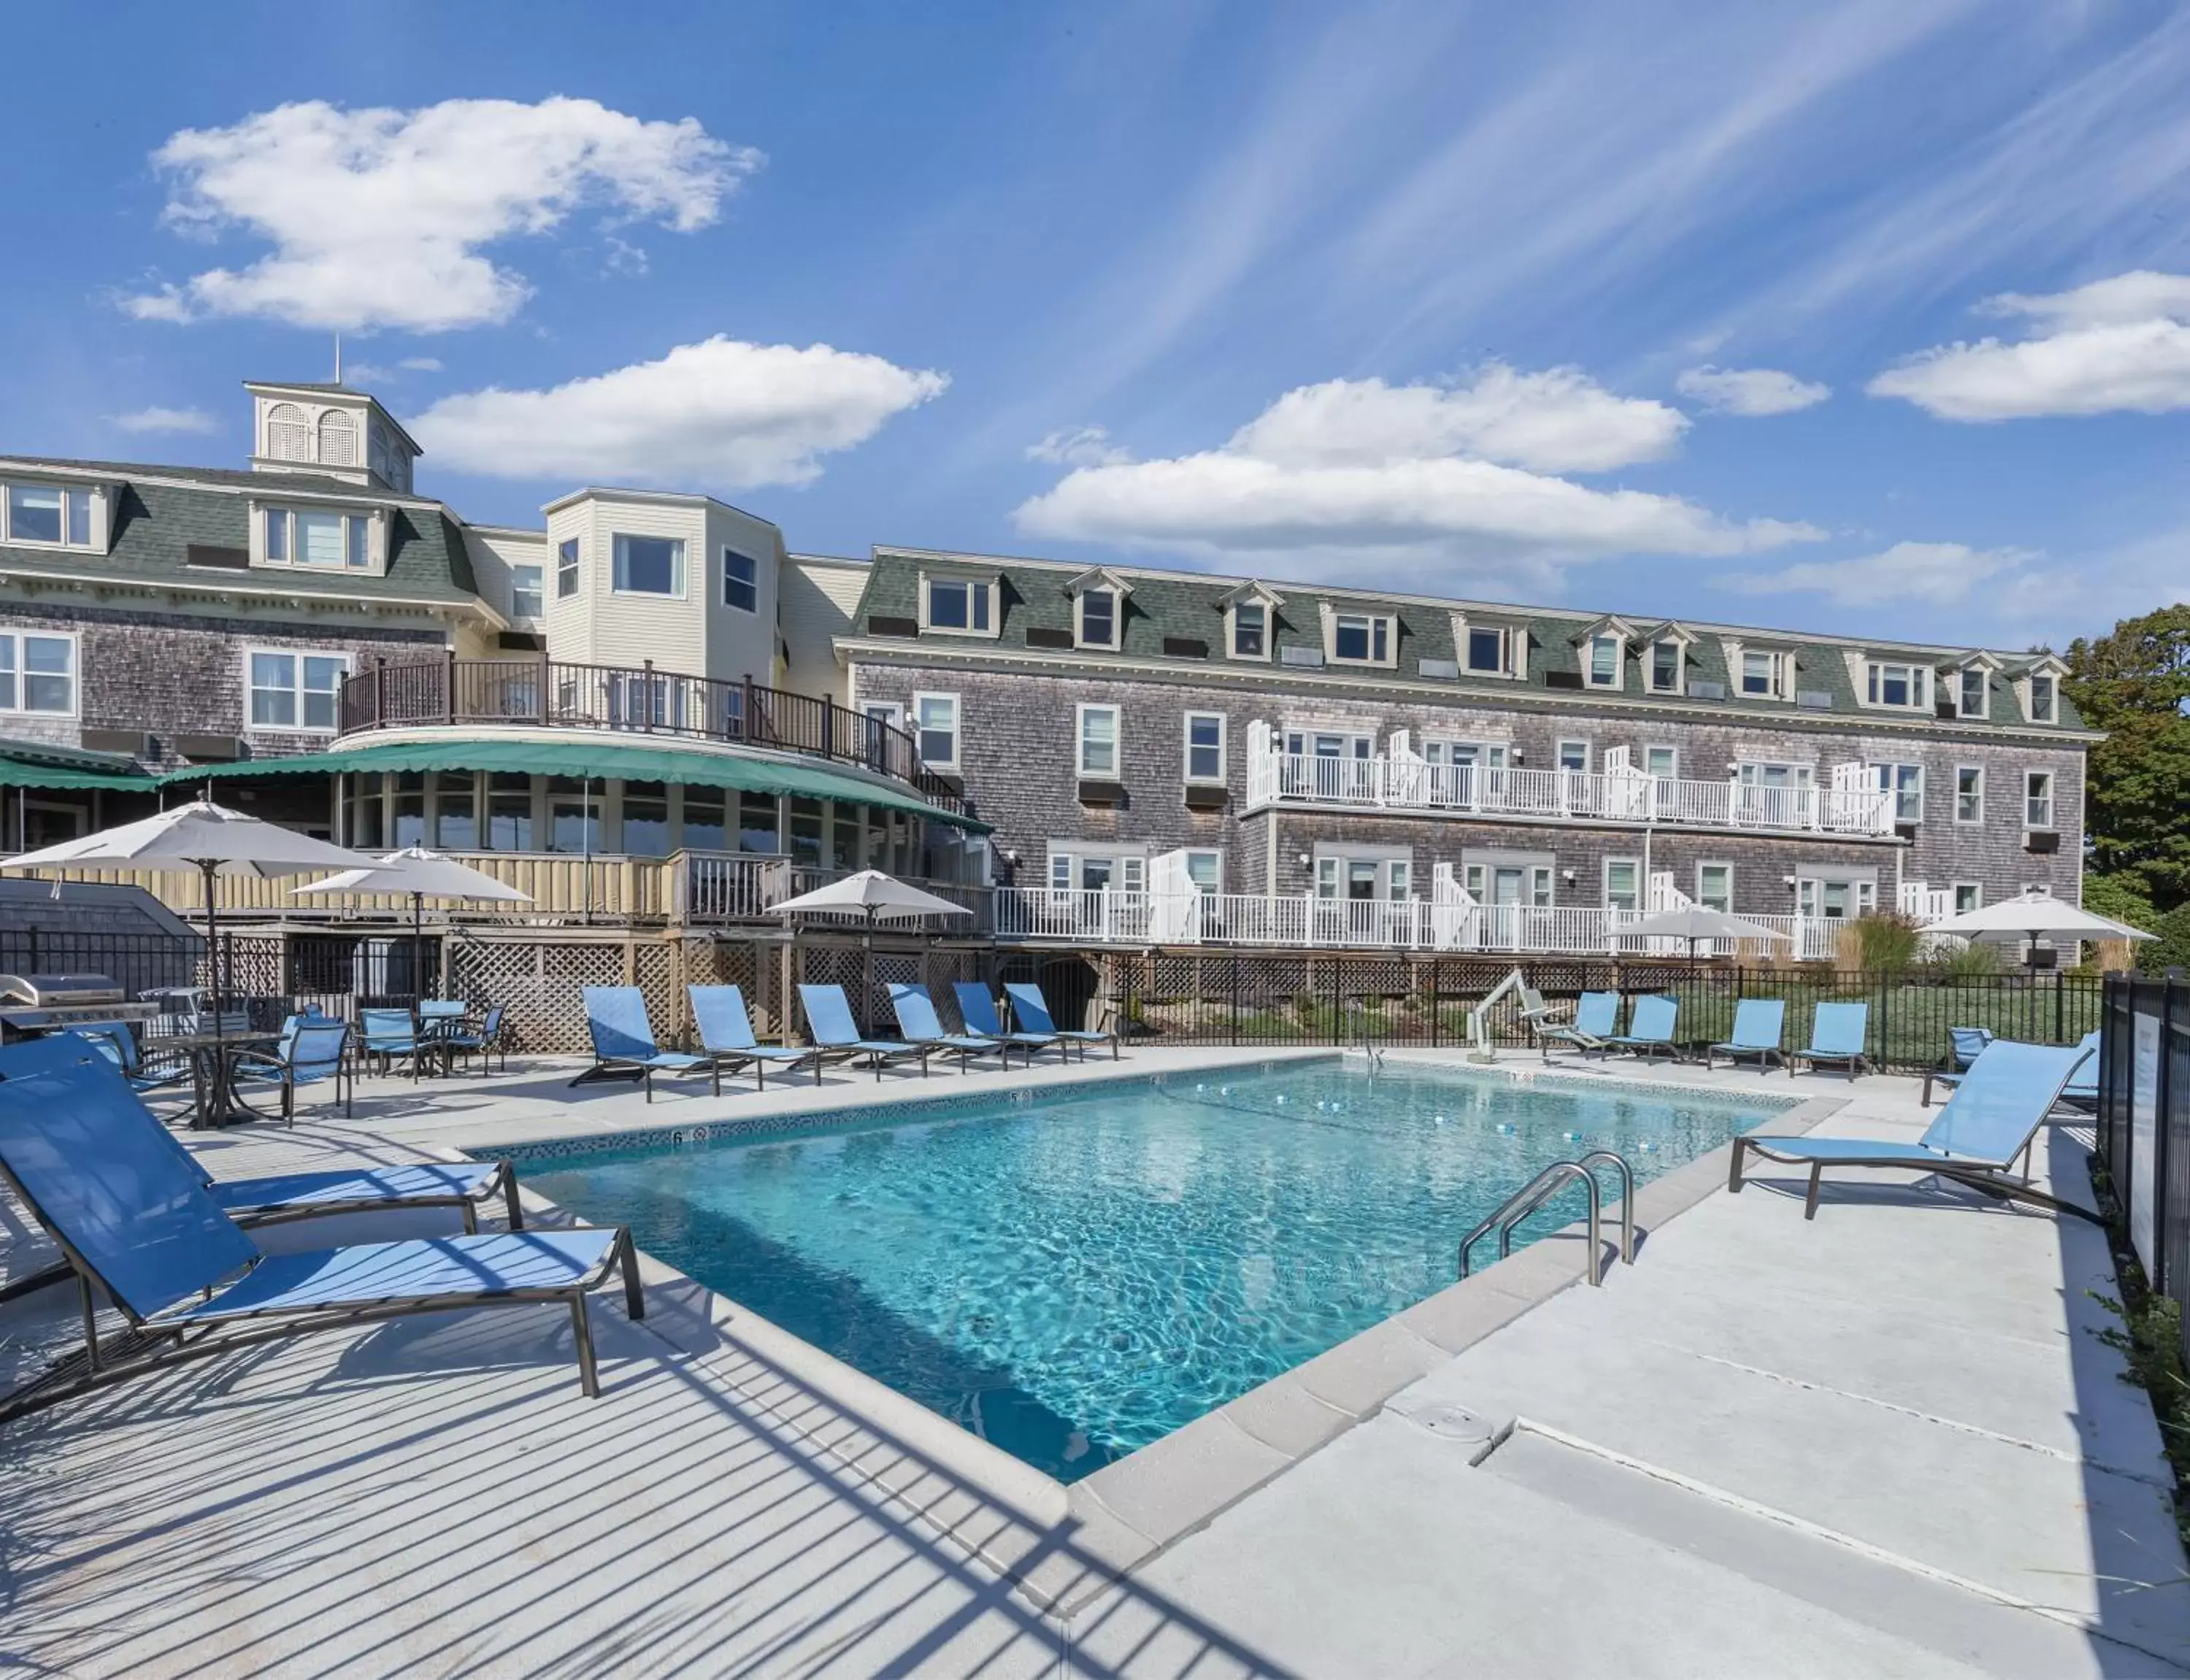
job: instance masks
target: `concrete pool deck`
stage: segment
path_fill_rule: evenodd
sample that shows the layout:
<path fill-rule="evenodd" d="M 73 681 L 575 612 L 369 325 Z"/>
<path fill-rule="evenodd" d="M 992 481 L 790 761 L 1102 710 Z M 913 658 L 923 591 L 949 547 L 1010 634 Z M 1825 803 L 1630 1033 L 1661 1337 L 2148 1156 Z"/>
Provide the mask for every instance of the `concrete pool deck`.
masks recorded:
<path fill-rule="evenodd" d="M 1685 1173 L 1694 1206 L 1646 1215 L 1641 1260 L 1581 1288 L 1580 1244 L 1543 1242 L 1483 1273 L 1443 1319 L 1421 1307 L 1367 1335 L 1369 1357 L 1301 1367 L 1298 1394 L 1230 1407 L 1171 1438 L 1162 1476 L 1132 1475 L 1141 1453 L 1067 1491 L 657 1266 L 643 1326 L 599 1298 L 604 1398 L 578 1395 L 566 1322 L 555 1309 L 457 1314 L 324 1335 L 136 1383 L 5 1427 L 0 1458 L 0 1658 L 67 1674 L 462 1673 L 1406 1674 L 1442 1672 L 2155 1674 L 2190 1666 L 2190 1600 L 2151 1411 L 2098 1337 L 2113 1273 L 2098 1231 L 1881 1174 L 1846 1177 L 1806 1225 L 1791 1170 L 1770 1168 L 1736 1197 L 1716 1156 Z M 540 1062 L 487 1081 L 367 1083 L 355 1117 L 192 1139 L 213 1172 L 235 1175 L 731 1117 L 759 1106 L 752 1090 L 561 1089 L 571 1069 Z M 1911 1138 L 1924 1123 L 1914 1083 L 1620 1067 L 1619 1076 L 1839 1100 L 1833 1131 Z M 1056 1081 L 1047 1070 L 772 1084 L 769 1113 Z M 1287 1052 L 1145 1051 L 1084 1068 L 1093 1078 L 1239 1064 Z M 286 1230 L 292 1247 L 440 1227 L 433 1215 L 383 1215 Z M 0 1321 L 20 1360 L 65 1327 L 68 1303 L 47 1298 Z M 2057 1191 L 2082 1193 L 2080 1139 L 2056 1128 L 2044 1152 Z M 1166 1535 L 1166 1509 L 1204 1514 Z"/>

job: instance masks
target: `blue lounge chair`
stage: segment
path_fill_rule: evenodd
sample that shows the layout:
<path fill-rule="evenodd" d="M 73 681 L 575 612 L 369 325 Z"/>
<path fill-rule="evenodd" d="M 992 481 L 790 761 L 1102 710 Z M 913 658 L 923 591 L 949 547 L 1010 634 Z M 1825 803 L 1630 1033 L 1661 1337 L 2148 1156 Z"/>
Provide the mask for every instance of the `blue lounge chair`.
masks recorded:
<path fill-rule="evenodd" d="M 1027 1052 L 1030 1066 L 1034 1051 L 1055 1048 L 1063 1061 L 1069 1054 L 1060 1034 L 1005 1028 L 994 998 L 984 984 L 974 981 L 955 981 L 952 986 L 967 1033 L 1018 1045 Z"/>
<path fill-rule="evenodd" d="M 1785 1004 L 1782 999 L 1745 999 L 1739 1002 L 1729 1041 L 1706 1048 L 1706 1068 L 1713 1066 L 1716 1054 L 1726 1053 L 1733 1065 L 1744 1055 L 1756 1055 L 1761 1071 L 1773 1057 L 1784 1061 L 1783 1041 Z"/>
<path fill-rule="evenodd" d="M 1921 1106 L 1930 1106 L 1934 1085 L 1957 1086 L 1964 1072 L 1996 1038 L 1990 1029 L 1980 1027 L 1949 1027 L 1949 1049 L 1944 1066 L 1926 1071 L 1921 1093 Z"/>
<path fill-rule="evenodd" d="M 2102 1034 L 2094 1030 L 2081 1039 L 2077 1048 L 2090 1053 L 2062 1090 L 2058 1103 L 2063 1107 L 2088 1113 L 2095 1111 L 2098 1102 L 2098 1080 L 2101 1064 L 2098 1051 Z"/>
<path fill-rule="evenodd" d="M 1115 1031 L 1062 1028 L 1053 1020 L 1040 986 L 1032 982 L 1010 982 L 1003 987 L 1010 1003 L 1014 1027 L 1032 1033 L 1053 1035 L 1065 1044 L 1077 1046 L 1084 1061 L 1088 1046 L 1108 1044 L 1116 1061 L 1120 1055 L 1119 1036 Z"/>
<path fill-rule="evenodd" d="M 474 1307 L 560 1303 L 570 1308 L 583 1391 L 599 1392 L 585 1294 L 620 1269 L 630 1316 L 642 1318 L 645 1309 L 631 1238 L 623 1228 L 507 1232 L 369 1244 L 269 1257 L 222 1208 L 176 1145 L 146 1126 L 145 1112 L 111 1066 L 84 1055 L 82 1042 L 63 1035 L 12 1048 L 0 1057 L 0 1174 L 57 1242 L 79 1281 L 85 1349 L 0 1400 L 0 1418 L 14 1417 L 129 1377 L 314 1329 L 349 1327 L 405 1315 Z M 119 1348 L 100 1348 L 94 1305 L 103 1291 L 140 1333 Z"/>
<path fill-rule="evenodd" d="M 1790 1054 L 1786 1063 L 1791 1078 L 1805 1062 L 1813 1065 L 1845 1064 L 1851 1083 L 1866 1065 L 1865 1048 L 1869 1004 L 1859 1003 L 1820 1003 L 1815 1006 L 1810 1045 Z"/>
<path fill-rule="evenodd" d="M 719 1072 L 712 1056 L 661 1050 L 655 1040 L 641 989 L 635 987 L 586 987 L 582 989 L 587 1022 L 595 1060 L 593 1065 L 570 1082 L 570 1087 L 601 1080 L 620 1079 L 643 1083 L 648 1103 L 651 1101 L 651 1081 L 656 1072 L 679 1076 L 704 1072 L 710 1076 L 714 1095 L 720 1095 Z"/>
<path fill-rule="evenodd" d="M 755 1067 L 757 1088 L 764 1089 L 766 1067 L 773 1065 L 786 1072 L 812 1064 L 818 1070 L 823 1056 L 815 1049 L 759 1044 L 740 987 L 734 985 L 688 986 L 689 998 L 702 1050 L 720 1066 L 726 1066 L 734 1072 L 749 1064 Z"/>
<path fill-rule="evenodd" d="M 346 1049 L 350 1030 L 348 1022 L 321 1016 L 297 1018 L 273 1052 L 246 1052 L 236 1058 L 234 1076 L 240 1091 L 253 1085 L 274 1084 L 281 1090 L 281 1117 L 293 1128 L 297 1089 L 327 1080 L 334 1083 L 334 1100 L 343 1104 L 345 1117 L 353 1113 L 354 1089 L 349 1081 Z"/>
<path fill-rule="evenodd" d="M 157 1071 L 147 1068 L 135 1031 L 129 1022 L 117 1020 L 79 1021 L 69 1029 L 80 1035 L 95 1037 L 100 1047 L 122 1070 L 131 1089 L 141 1095 L 192 1084 L 192 1068 L 188 1058 L 174 1061 Z"/>
<path fill-rule="evenodd" d="M 1670 1055 L 1677 1055 L 1672 1039 L 1677 1020 L 1677 1000 L 1667 995 L 1647 995 L 1636 998 L 1631 1007 L 1628 1032 L 1614 1036 L 1606 1041 L 1607 1048 L 1628 1050 L 1650 1061 L 1661 1051 Z"/>
<path fill-rule="evenodd" d="M 1009 1045 L 1001 1038 L 945 1033 L 933 1002 L 925 986 L 906 983 L 892 983 L 887 988 L 902 1034 L 908 1042 L 926 1044 L 939 1053 L 957 1055 L 963 1074 L 973 1056 L 996 1054 L 1007 1070 Z"/>
<path fill-rule="evenodd" d="M 1538 997 L 1535 1009 L 1523 1009 L 1523 1018 L 1541 1047 L 1544 1060 L 1548 1062 L 1553 1044 L 1571 1044 L 1586 1057 L 1591 1052 L 1603 1053 L 1615 1032 L 1620 998 L 1618 992 L 1586 992 L 1580 994 L 1570 1021 L 1563 1022 L 1552 1020 Z"/>
<path fill-rule="evenodd" d="M 930 1044 L 867 1038 L 860 1034 L 843 988 L 838 985 L 802 984 L 798 989 L 809 1035 L 817 1049 L 853 1063 L 871 1066 L 879 1083 L 884 1067 L 899 1061 L 918 1059 L 923 1077 L 928 1072 L 928 1058 L 934 1048 Z M 816 1061 L 815 1083 L 820 1083 L 821 1068 Z"/>
<path fill-rule="evenodd" d="M 1983 1052 L 1921 1139 L 1914 1144 L 1870 1140 L 1746 1135 L 1735 1139 L 1728 1189 L 1739 1192 L 1745 1155 L 1810 1168 L 1805 1218 L 1814 1219 L 1824 1168 L 1918 1168 L 1972 1187 L 1995 1199 L 2024 1201 L 2096 1221 L 2097 1215 L 2035 1190 L 2011 1170 L 2019 1155 L 2026 1166 L 2035 1134 L 2074 1076 L 2095 1054 L 2082 1046 L 2057 1047 L 1998 1041 Z"/>

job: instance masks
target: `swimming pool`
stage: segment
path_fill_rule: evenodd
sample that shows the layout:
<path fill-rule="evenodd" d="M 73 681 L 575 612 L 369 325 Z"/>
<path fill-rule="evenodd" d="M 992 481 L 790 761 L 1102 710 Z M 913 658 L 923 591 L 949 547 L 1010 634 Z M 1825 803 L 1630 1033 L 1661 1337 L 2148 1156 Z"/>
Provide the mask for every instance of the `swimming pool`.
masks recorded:
<path fill-rule="evenodd" d="M 1712 1150 L 1780 1109 L 1771 1100 L 1557 1082 L 1519 1084 L 1503 1076 L 1397 1063 L 1378 1075 L 1335 1057 L 930 1103 L 822 1128 L 604 1149 L 526 1163 L 526 1182 L 589 1221 L 629 1225 L 640 1247 L 1061 1480 L 1070 1481 L 1173 1430 L 1454 1281 L 1458 1237 L 1547 1162 L 1603 1145 L 1626 1155 L 1642 1181 Z M 1517 1245 L 1577 1217 L 1581 1198 L 1570 1191 L 1516 1234 Z"/>

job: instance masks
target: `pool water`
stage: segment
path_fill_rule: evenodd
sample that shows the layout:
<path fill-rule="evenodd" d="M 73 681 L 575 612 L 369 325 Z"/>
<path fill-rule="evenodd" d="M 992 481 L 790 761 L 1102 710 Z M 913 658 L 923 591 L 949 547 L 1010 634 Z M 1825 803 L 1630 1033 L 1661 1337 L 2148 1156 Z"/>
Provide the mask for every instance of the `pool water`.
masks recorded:
<path fill-rule="evenodd" d="M 1405 1066 L 1376 1074 L 1336 1059 L 1088 1085 L 933 1106 L 828 1128 L 554 1158 L 525 1172 L 527 1183 L 589 1221 L 629 1225 L 640 1247 L 1059 1479 L 1069 1481 L 1172 1431 L 1455 1281 L 1458 1238 L 1547 1163 L 1596 1146 L 1620 1151 L 1642 1181 L 1719 1146 L 1778 1110 L 1767 1100 L 1511 1081 L 1501 1076 Z M 1584 1201 L 1576 1186 L 1516 1232 L 1516 1246 L 1578 1217 Z"/>

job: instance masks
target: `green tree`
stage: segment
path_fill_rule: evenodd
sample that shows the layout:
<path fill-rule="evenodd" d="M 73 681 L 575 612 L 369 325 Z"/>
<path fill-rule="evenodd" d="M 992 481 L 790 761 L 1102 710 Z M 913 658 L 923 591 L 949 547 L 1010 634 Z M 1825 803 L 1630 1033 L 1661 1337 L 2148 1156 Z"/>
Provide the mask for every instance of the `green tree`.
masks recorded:
<path fill-rule="evenodd" d="M 2107 636 L 2073 642 L 2066 657 L 2070 673 L 2065 691 L 2088 726 L 2108 733 L 2089 755 L 2086 822 L 2096 869 L 2140 893 L 2162 915 L 2190 901 L 2190 605 L 2179 604 L 2119 623 Z"/>

